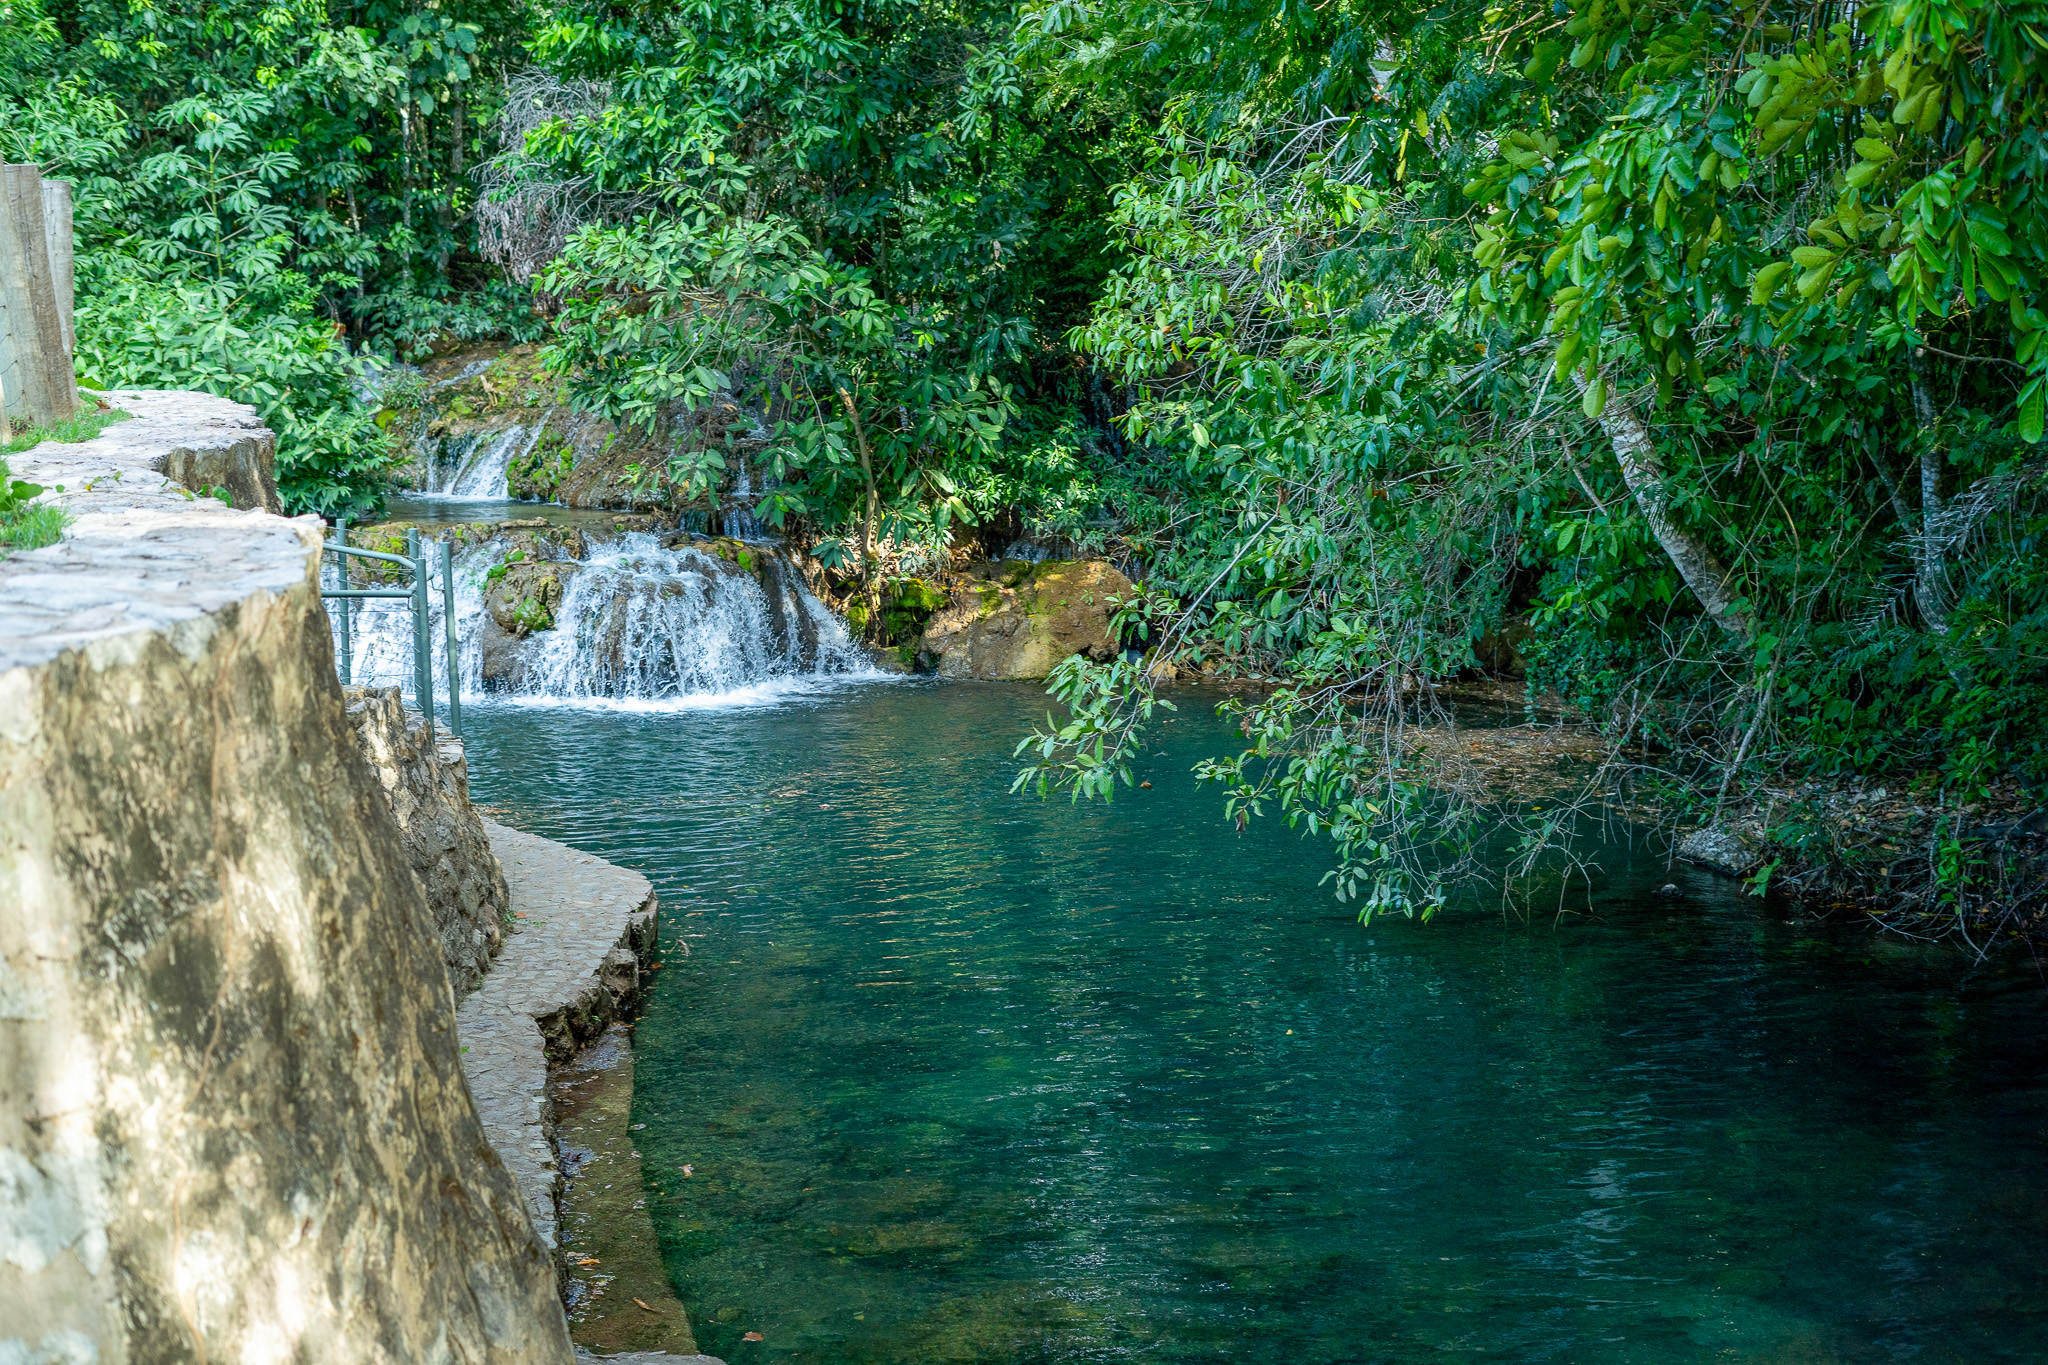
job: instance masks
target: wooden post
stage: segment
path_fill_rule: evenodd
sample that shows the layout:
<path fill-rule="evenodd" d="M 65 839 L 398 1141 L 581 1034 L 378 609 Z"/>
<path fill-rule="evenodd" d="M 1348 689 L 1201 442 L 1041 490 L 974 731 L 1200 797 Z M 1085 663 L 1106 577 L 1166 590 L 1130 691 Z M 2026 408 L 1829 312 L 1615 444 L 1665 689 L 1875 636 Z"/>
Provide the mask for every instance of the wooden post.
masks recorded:
<path fill-rule="evenodd" d="M 34 352 L 31 306 L 29 302 L 26 268 L 14 227 L 5 180 L 6 167 L 0 164 L 0 383 L 10 415 L 19 417 L 24 423 L 32 420 L 30 398 L 32 365 Z"/>
<path fill-rule="evenodd" d="M 68 182 L 45 179 L 41 182 L 44 216 L 44 227 L 64 352 L 75 368 L 76 338 L 74 319 L 74 250 L 72 186 Z"/>
<path fill-rule="evenodd" d="M 44 183 L 35 164 L 0 165 L 0 382 L 12 413 L 38 426 L 48 427 L 71 418 L 79 408 L 69 331 L 72 284 L 68 185 L 61 191 L 61 248 L 53 244 Z"/>

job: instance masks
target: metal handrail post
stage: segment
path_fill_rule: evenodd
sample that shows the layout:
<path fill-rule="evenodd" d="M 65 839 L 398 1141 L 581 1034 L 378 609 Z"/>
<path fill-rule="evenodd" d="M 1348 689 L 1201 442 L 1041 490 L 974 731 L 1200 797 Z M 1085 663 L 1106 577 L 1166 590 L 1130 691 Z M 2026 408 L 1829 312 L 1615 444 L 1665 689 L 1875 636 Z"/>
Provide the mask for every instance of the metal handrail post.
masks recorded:
<path fill-rule="evenodd" d="M 352 685 L 352 608 L 350 600 L 344 596 L 340 600 L 339 671 L 341 683 L 345 686 Z M 334 558 L 339 578 L 338 587 L 345 590 L 349 587 L 349 570 L 347 554 L 337 551 Z M 337 516 L 335 520 L 335 539 L 337 544 L 345 549 L 347 545 L 347 517 Z"/>
<path fill-rule="evenodd" d="M 409 526 L 406 537 L 407 557 L 411 562 L 412 575 L 415 700 L 422 714 L 426 727 L 426 740 L 430 752 L 433 745 L 434 708 L 430 645 L 430 607 L 427 560 L 422 552 L 418 528 Z"/>
<path fill-rule="evenodd" d="M 462 736 L 459 650 L 452 571 L 453 548 L 451 539 L 444 538 L 440 543 L 440 557 L 442 584 L 445 650 L 448 679 L 450 730 L 458 738 Z"/>

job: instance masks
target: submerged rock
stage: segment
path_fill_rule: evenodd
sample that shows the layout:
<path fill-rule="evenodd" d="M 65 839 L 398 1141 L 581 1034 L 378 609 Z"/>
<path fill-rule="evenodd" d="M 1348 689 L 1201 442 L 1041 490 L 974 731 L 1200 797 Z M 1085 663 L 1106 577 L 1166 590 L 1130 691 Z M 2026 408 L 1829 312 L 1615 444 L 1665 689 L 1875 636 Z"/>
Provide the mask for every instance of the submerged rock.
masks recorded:
<path fill-rule="evenodd" d="M 952 584 L 951 602 L 931 616 L 917 650 L 932 659 L 934 671 L 941 677 L 1013 680 L 1043 679 L 1058 664 L 1077 652 L 1102 663 L 1117 652 L 1109 631 L 1110 597 L 1131 593 L 1133 584 L 1106 561 L 1041 561 L 1000 561 L 974 565 Z"/>
<path fill-rule="evenodd" d="M 1751 872 L 1761 861 L 1766 842 L 1763 832 L 1757 825 L 1738 822 L 1727 822 L 1703 827 L 1686 836 L 1677 847 L 1677 855 L 1687 861 L 1731 877 L 1742 877 Z"/>

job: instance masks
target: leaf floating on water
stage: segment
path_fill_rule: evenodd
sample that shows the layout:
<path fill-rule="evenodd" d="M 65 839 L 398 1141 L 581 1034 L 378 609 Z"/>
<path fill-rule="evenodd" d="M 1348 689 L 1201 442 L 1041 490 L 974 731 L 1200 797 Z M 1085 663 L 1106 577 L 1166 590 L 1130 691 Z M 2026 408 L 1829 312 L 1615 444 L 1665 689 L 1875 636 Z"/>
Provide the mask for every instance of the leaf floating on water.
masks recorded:
<path fill-rule="evenodd" d="M 634 1295 L 632 1301 L 641 1308 L 649 1312 L 655 1312 L 651 1305 Z"/>
<path fill-rule="evenodd" d="M 753 1342 L 757 1342 L 765 1340 L 763 1334 L 757 1331 L 749 1331 L 743 1335 L 743 1341 Z"/>
<path fill-rule="evenodd" d="M 693 1175 L 693 1166 L 685 1164 L 681 1168 L 682 1174 L 686 1177 Z"/>

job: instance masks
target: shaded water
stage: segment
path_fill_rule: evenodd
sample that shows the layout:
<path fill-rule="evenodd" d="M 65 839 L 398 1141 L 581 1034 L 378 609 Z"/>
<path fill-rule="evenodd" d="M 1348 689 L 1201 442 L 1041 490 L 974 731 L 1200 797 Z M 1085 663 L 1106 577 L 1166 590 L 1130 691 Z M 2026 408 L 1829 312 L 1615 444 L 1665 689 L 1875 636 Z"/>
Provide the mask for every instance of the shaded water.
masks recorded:
<path fill-rule="evenodd" d="M 1978 969 L 1765 913 L 1719 883 L 1616 850 L 1591 907 L 1523 922 L 1487 906 L 1361 928 L 1319 888 L 1320 849 L 1270 825 L 1235 836 L 1185 771 L 1219 734 L 1195 705 L 1162 730 L 1142 773 L 1156 784 L 1104 810 L 1009 796 L 1009 745 L 1044 699 L 1028 687 L 871 684 L 775 707 L 658 715 L 480 710 L 472 719 L 472 780 L 512 821 L 646 871 L 660 890 L 670 955 L 639 1029 L 635 1123 L 665 1257 L 704 1349 L 731 1361 L 878 1362 L 1689 1362 L 2037 1361 L 2048 1357 L 2048 1097 L 2042 992 L 2026 971 Z M 1673 876 L 1689 894 L 1675 903 L 1647 893 Z"/>
<path fill-rule="evenodd" d="M 557 504 L 504 498 L 471 499 L 419 494 L 393 494 L 386 499 L 384 519 L 434 527 L 478 522 L 545 520 L 549 525 L 600 530 L 610 529 L 623 514 L 605 509 L 566 507 Z"/>

